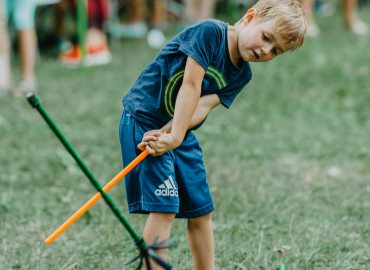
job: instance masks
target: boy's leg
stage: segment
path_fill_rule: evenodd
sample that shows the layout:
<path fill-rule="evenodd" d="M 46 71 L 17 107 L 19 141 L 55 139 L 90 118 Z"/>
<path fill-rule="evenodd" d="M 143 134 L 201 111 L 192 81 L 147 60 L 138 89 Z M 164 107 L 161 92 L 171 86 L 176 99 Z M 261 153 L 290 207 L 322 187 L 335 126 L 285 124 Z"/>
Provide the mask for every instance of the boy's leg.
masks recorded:
<path fill-rule="evenodd" d="M 188 219 L 188 240 L 193 260 L 194 266 L 196 270 L 215 270 L 214 257 L 214 246 L 213 231 L 211 217 L 211 213 L 197 218 Z"/>
<path fill-rule="evenodd" d="M 175 158 L 176 181 L 178 185 L 178 191 L 180 202 L 180 207 L 178 217 L 188 219 L 188 240 L 194 264 L 195 270 L 214 270 L 215 266 L 214 259 L 214 247 L 213 232 L 211 218 L 211 213 L 214 209 L 211 195 L 207 181 L 205 167 L 204 167 L 202 150 L 198 140 L 192 132 L 186 135 L 184 140 L 180 146 L 173 150 Z"/>
<path fill-rule="evenodd" d="M 169 238 L 172 224 L 176 214 L 179 210 L 179 203 L 178 186 L 176 182 L 174 163 L 175 158 L 172 150 L 159 156 L 155 157 L 149 155 L 139 164 L 125 176 L 126 192 L 129 209 L 130 213 L 149 213 L 144 229 L 143 238 L 148 245 L 152 244 L 154 239 L 158 236 L 158 241 L 161 242 Z M 126 167 L 141 151 L 136 147 L 142 140 L 144 133 L 154 128 L 139 122 L 134 119 L 128 111 L 124 110 L 121 117 L 119 134 L 122 152 L 123 167 Z M 166 261 L 168 251 L 165 249 L 158 252 L 159 256 Z M 153 262 L 153 269 L 163 269 Z"/>
<path fill-rule="evenodd" d="M 144 228 L 143 237 L 144 241 L 149 245 L 154 241 L 155 237 L 159 236 L 158 241 L 159 242 L 169 239 L 172 224 L 176 214 L 174 213 L 163 213 L 151 212 L 147 220 Z M 160 249 L 155 252 L 165 261 L 167 261 L 168 249 Z M 161 270 L 164 269 L 152 260 L 149 261 L 153 270 Z"/>

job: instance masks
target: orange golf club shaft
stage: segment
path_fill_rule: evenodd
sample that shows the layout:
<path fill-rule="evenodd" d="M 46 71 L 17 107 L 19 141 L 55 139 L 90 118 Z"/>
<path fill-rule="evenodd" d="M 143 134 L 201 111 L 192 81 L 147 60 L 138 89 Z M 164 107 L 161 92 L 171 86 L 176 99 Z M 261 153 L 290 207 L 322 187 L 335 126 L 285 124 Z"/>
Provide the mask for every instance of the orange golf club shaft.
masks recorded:
<path fill-rule="evenodd" d="M 53 233 L 48 237 L 45 241 L 48 245 L 54 240 L 65 230 L 84 213 L 97 201 L 102 197 L 101 193 L 99 192 L 96 194 L 63 224 Z M 138 156 L 127 166 L 107 184 L 106 184 L 103 189 L 106 193 L 108 191 L 128 173 L 148 155 L 147 151 L 145 150 Z"/>

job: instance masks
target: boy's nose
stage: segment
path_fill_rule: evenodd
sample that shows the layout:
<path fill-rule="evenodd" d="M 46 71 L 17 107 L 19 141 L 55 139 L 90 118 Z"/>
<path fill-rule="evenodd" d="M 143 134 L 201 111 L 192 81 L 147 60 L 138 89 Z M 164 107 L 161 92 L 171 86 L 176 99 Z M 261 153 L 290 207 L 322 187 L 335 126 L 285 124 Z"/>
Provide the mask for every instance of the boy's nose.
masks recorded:
<path fill-rule="evenodd" d="M 268 44 L 270 45 L 265 45 L 262 49 L 262 53 L 266 55 L 268 55 L 271 51 L 273 49 L 273 45 L 272 45 Z"/>

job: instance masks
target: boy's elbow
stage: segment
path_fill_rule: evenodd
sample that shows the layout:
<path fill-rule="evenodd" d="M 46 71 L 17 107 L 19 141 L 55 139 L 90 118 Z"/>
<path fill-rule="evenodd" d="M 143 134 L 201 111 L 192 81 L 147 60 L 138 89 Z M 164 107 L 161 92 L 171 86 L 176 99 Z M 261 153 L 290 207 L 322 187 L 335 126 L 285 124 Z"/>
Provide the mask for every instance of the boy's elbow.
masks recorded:
<path fill-rule="evenodd" d="M 217 94 L 211 94 L 209 95 L 203 96 L 200 100 L 200 105 L 210 111 L 214 108 L 220 104 L 221 104 L 221 100 L 219 98 Z"/>
<path fill-rule="evenodd" d="M 188 82 L 183 82 L 182 87 L 182 88 L 186 89 L 187 92 L 194 94 L 199 94 L 200 97 L 201 91 L 201 85 L 198 85 L 200 84 L 193 81 L 186 81 Z"/>

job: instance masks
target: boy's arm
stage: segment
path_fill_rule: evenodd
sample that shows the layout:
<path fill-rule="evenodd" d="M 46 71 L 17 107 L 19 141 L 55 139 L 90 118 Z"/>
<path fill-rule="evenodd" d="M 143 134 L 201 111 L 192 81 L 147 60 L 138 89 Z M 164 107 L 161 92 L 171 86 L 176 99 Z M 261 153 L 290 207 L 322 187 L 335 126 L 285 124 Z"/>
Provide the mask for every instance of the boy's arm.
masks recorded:
<path fill-rule="evenodd" d="M 197 106 L 193 116 L 189 124 L 188 129 L 188 130 L 196 126 L 202 122 L 207 116 L 211 110 L 221 103 L 220 99 L 218 98 L 217 94 L 212 94 L 204 96 L 200 98 Z M 161 128 L 162 133 L 164 132 L 169 133 L 171 132 L 173 120 L 172 118 L 166 125 Z"/>
<path fill-rule="evenodd" d="M 171 132 L 172 133 L 160 136 L 156 142 L 150 141 L 146 149 L 150 155 L 156 156 L 162 154 L 179 146 L 182 142 L 194 113 L 200 98 L 202 82 L 205 74 L 204 68 L 196 60 L 189 56 L 188 57 L 186 63 L 183 81 L 177 96 Z"/>
<path fill-rule="evenodd" d="M 200 98 L 197 106 L 193 116 L 188 126 L 188 130 L 196 126 L 202 122 L 206 118 L 210 111 L 221 103 L 221 102 L 217 94 L 212 94 L 204 96 Z M 152 130 L 145 133 L 143 137 L 142 141 L 138 146 L 139 150 L 144 150 L 147 145 L 149 141 L 155 141 L 163 132 L 170 133 L 172 128 L 173 118 L 168 123 L 159 130 Z"/>

